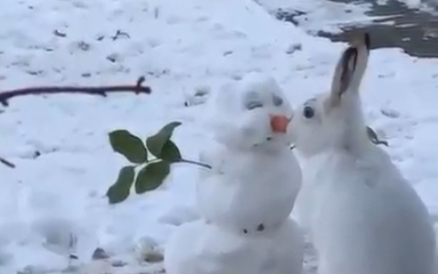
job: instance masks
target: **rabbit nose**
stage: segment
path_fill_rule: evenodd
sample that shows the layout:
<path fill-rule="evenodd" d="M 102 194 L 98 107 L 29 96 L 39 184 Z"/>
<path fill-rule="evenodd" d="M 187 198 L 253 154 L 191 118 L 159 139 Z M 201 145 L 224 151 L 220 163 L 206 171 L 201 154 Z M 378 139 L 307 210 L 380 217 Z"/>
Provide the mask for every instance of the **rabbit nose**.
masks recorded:
<path fill-rule="evenodd" d="M 288 124 L 291 121 L 284 115 L 272 115 L 270 120 L 271 128 L 273 132 L 282 133 L 286 133 Z"/>

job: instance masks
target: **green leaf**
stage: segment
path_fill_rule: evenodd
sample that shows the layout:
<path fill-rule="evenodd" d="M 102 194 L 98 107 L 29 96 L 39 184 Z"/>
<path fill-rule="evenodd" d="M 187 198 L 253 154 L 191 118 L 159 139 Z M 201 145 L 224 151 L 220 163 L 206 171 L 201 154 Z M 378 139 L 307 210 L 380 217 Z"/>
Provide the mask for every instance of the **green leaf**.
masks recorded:
<path fill-rule="evenodd" d="M 159 187 L 163 182 L 165 178 L 169 175 L 170 171 L 170 164 L 166 162 L 161 161 L 159 162 L 150 163 L 140 170 L 137 176 L 135 183 L 135 190 L 137 194 L 141 194 L 147 191 L 153 190 Z"/>
<path fill-rule="evenodd" d="M 109 200 L 109 204 L 114 204 L 119 203 L 125 200 L 129 195 L 131 186 L 132 186 L 134 179 L 135 174 L 133 166 L 124 166 L 120 171 L 118 177 L 116 181 L 108 190 L 106 194 Z"/>
<path fill-rule="evenodd" d="M 179 122 L 171 122 L 166 125 L 159 130 L 155 135 L 151 136 L 146 139 L 146 145 L 148 149 L 155 157 L 160 158 L 162 157 L 162 154 L 164 146 L 168 144 L 175 128 L 181 125 L 181 123 Z M 171 146 L 173 145 L 169 145 L 167 146 Z"/>
<path fill-rule="evenodd" d="M 125 156 L 130 162 L 138 164 L 147 162 L 147 151 L 140 138 L 136 136 L 131 134 L 128 130 L 115 130 L 109 134 L 110 143 L 114 151 L 119 153 Z"/>
<path fill-rule="evenodd" d="M 180 152 L 178 148 L 173 141 L 169 140 L 164 144 L 164 145 L 161 152 L 160 158 L 163 160 L 171 163 L 180 161 L 182 158 Z"/>

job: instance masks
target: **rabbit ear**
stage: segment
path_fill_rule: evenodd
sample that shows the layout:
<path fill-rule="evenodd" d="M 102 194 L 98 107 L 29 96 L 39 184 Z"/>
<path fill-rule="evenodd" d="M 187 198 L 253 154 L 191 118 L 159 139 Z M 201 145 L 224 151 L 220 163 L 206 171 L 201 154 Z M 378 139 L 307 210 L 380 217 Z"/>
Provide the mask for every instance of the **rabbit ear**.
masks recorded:
<path fill-rule="evenodd" d="M 331 91 L 331 101 L 334 103 L 338 103 L 345 92 L 358 92 L 367 64 L 370 48 L 370 37 L 368 33 L 361 35 L 360 39 L 353 40 L 348 48 L 344 50 L 338 63 L 335 69 Z"/>

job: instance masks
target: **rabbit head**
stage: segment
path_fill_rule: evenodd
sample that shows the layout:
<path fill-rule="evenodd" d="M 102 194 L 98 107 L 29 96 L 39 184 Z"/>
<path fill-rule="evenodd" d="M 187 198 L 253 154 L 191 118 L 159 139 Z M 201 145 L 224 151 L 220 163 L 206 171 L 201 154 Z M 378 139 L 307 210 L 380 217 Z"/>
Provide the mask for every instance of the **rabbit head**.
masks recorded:
<path fill-rule="evenodd" d="M 334 72 L 331 89 L 329 93 L 320 94 L 315 97 L 308 100 L 299 107 L 295 109 L 293 118 L 290 124 L 294 128 L 293 133 L 293 141 L 295 146 L 300 154 L 305 157 L 316 155 L 329 149 L 339 149 L 348 150 L 354 153 L 362 153 L 360 151 L 370 144 L 369 140 L 366 133 L 366 127 L 363 116 L 359 91 L 360 84 L 366 69 L 370 50 L 370 39 L 369 34 L 364 34 L 358 39 L 352 42 L 342 53 Z"/>
<path fill-rule="evenodd" d="M 209 123 L 213 124 L 214 138 L 219 142 L 228 147 L 239 150 L 246 150 L 255 148 L 270 149 L 283 148 L 287 147 L 291 144 L 292 138 L 288 125 L 292 116 L 292 108 L 274 79 L 259 73 L 254 73 L 249 74 L 237 83 L 229 84 L 217 93 L 213 107 L 213 116 Z"/>

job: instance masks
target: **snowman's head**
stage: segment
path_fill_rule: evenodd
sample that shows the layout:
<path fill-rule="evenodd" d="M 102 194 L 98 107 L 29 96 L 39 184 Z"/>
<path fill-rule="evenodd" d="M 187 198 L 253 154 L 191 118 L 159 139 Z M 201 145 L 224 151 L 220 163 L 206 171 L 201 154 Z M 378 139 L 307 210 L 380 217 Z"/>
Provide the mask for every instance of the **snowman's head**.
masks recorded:
<path fill-rule="evenodd" d="M 213 127 L 214 135 L 215 139 L 224 145 L 237 150 L 246 150 L 255 148 L 270 149 L 275 149 L 288 147 L 292 141 L 291 131 L 289 125 L 293 113 L 292 108 L 274 79 L 259 73 L 251 73 L 236 83 L 227 85 L 217 93 L 213 103 L 212 109 L 214 114 L 209 121 Z"/>

